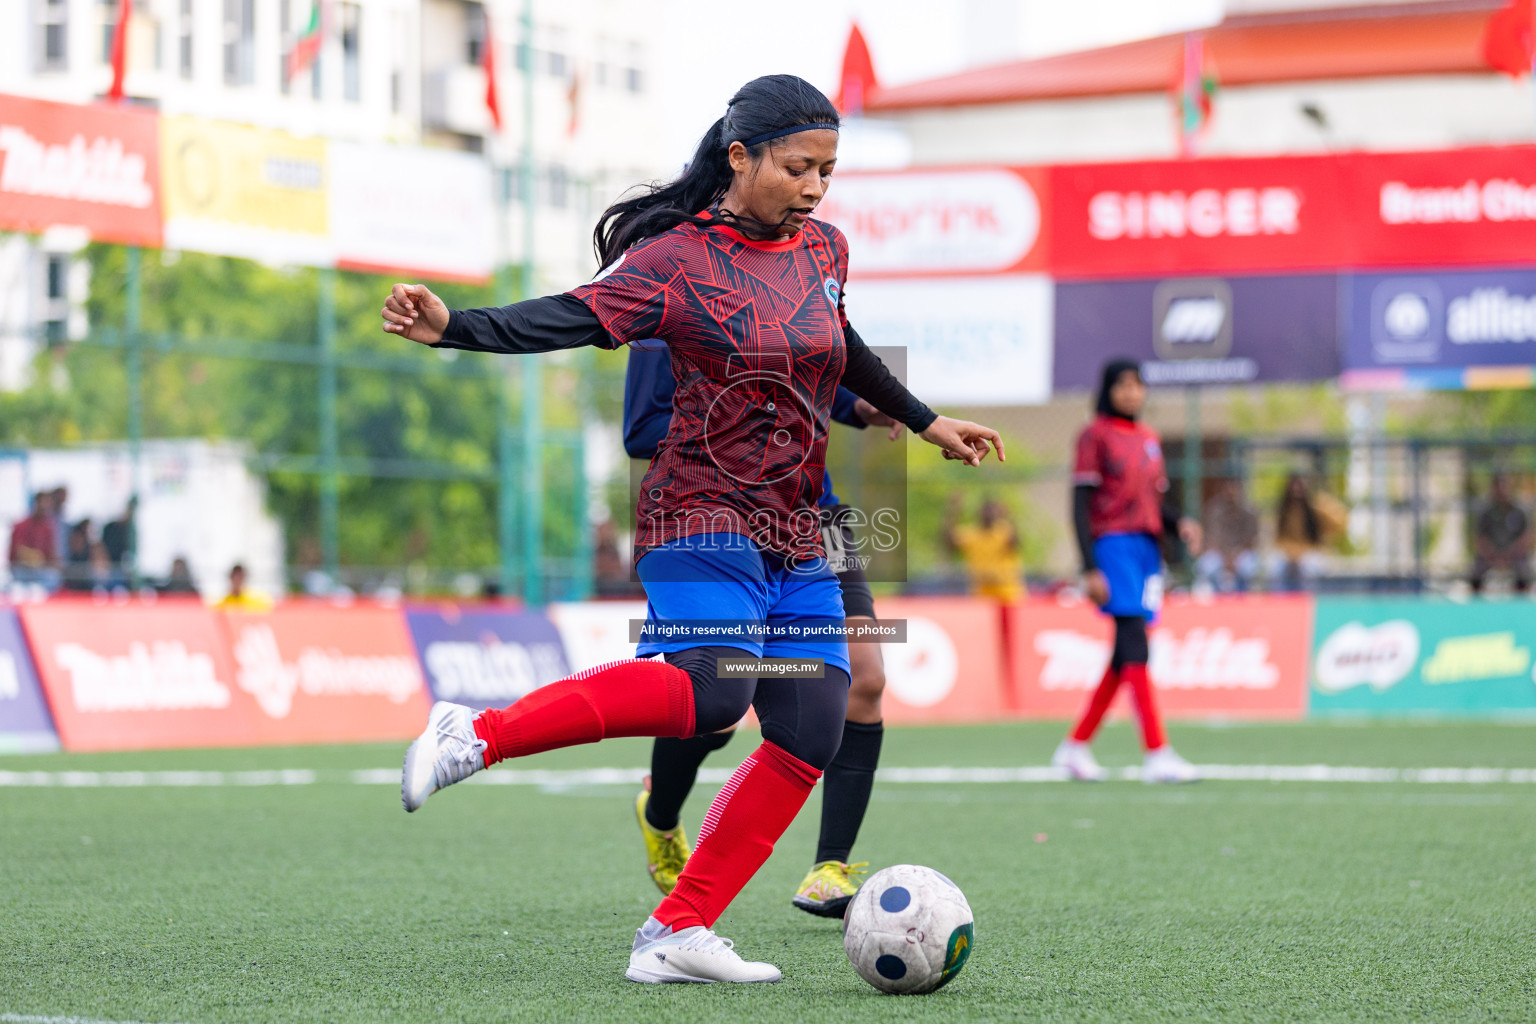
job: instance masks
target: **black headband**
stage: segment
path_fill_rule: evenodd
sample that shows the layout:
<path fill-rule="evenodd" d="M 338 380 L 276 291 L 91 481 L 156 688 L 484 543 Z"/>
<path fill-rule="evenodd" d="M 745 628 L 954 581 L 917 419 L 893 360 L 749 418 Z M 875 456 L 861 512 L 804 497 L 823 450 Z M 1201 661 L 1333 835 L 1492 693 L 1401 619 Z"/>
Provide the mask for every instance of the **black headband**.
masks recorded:
<path fill-rule="evenodd" d="M 743 145 L 749 148 L 774 139 L 803 131 L 824 129 L 837 131 L 841 127 L 837 124 L 828 122 L 817 122 L 797 125 L 761 134 L 742 141 Z"/>

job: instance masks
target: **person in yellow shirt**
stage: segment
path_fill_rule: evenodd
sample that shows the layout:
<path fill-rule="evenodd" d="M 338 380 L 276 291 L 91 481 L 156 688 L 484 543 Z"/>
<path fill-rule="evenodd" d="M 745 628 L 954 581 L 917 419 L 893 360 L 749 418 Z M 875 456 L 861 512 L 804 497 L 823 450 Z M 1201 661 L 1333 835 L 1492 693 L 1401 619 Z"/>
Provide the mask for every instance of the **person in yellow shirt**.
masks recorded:
<path fill-rule="evenodd" d="M 993 599 L 1001 603 L 1011 603 L 1021 600 L 1025 595 L 1020 548 L 1017 533 L 1007 516 L 1006 508 L 996 499 L 988 498 L 982 503 L 977 524 L 961 523 L 962 499 L 958 492 L 951 497 L 946 519 L 945 540 L 949 550 L 963 561 L 969 579 L 972 594 Z"/>
<path fill-rule="evenodd" d="M 243 565 L 238 563 L 231 568 L 229 576 L 229 590 L 226 596 L 217 603 L 216 607 L 221 610 L 261 613 L 272 610 L 273 604 L 269 599 L 246 590 L 247 573 Z"/>

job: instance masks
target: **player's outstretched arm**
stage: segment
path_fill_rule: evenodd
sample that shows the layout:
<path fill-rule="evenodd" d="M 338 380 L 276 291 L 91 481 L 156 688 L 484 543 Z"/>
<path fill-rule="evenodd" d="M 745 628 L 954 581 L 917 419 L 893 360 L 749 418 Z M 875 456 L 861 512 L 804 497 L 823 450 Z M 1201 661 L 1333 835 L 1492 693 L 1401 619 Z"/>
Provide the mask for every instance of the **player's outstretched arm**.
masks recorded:
<path fill-rule="evenodd" d="M 991 449 L 995 448 L 1000 462 L 1006 462 L 1005 448 L 1000 435 L 993 429 L 976 423 L 939 416 L 919 435 L 926 441 L 941 448 L 945 458 L 961 461 L 970 466 L 979 466 Z"/>
<path fill-rule="evenodd" d="M 433 345 L 441 341 L 450 319 L 448 306 L 424 285 L 395 283 L 382 309 L 383 330 L 425 345 Z"/>
<path fill-rule="evenodd" d="M 591 345 L 612 349 L 614 342 L 588 306 L 568 293 L 537 298 L 502 307 L 451 310 L 424 285 L 395 284 L 381 311 L 384 331 L 433 347 L 513 354 L 539 353 Z"/>

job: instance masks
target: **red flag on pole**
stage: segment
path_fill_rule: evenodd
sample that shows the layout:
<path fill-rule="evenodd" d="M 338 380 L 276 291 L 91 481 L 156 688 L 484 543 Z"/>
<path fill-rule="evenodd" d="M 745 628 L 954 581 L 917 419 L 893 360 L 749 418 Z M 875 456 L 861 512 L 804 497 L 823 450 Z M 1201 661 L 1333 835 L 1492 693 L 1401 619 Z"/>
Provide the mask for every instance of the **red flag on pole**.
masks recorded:
<path fill-rule="evenodd" d="M 573 71 L 567 93 L 567 99 L 569 106 L 569 114 L 567 128 L 567 137 L 574 137 L 578 133 L 579 124 L 581 86 L 581 80 L 579 72 Z"/>
<path fill-rule="evenodd" d="M 132 10 L 132 0 L 119 0 L 117 18 L 113 31 L 110 52 L 110 61 L 113 73 L 108 98 L 113 101 L 121 101 L 124 97 L 124 85 L 126 69 L 127 32 Z"/>
<path fill-rule="evenodd" d="M 1536 55 L 1536 33 L 1533 29 L 1533 0 L 1511 0 L 1506 6 L 1493 14 L 1488 20 L 1482 42 L 1482 53 L 1490 67 L 1516 77 L 1531 73 Z"/>
<path fill-rule="evenodd" d="M 481 51 L 481 62 L 485 73 L 486 85 L 485 103 L 490 113 L 494 128 L 499 132 L 502 126 L 502 120 L 499 105 L 496 77 L 495 49 L 493 40 L 492 21 L 489 5 L 484 6 L 484 30 Z"/>
<path fill-rule="evenodd" d="M 838 95 L 834 100 L 834 104 L 843 114 L 856 116 L 860 114 L 878 85 L 868 45 L 858 25 L 854 23 L 850 31 L 843 58 Z"/>

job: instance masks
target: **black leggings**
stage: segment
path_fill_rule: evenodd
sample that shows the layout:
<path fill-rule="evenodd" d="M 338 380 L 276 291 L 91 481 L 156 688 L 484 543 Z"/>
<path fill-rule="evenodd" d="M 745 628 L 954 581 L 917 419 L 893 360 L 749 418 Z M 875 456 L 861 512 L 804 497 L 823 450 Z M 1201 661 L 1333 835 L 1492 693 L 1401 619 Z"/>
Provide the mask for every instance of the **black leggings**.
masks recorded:
<path fill-rule="evenodd" d="M 751 707 L 756 709 L 764 738 L 819 771 L 827 768 L 840 746 L 847 709 L 849 676 L 843 669 L 827 664 L 824 679 L 721 676 L 717 668 L 718 658 L 749 658 L 749 653 L 730 647 L 701 647 L 665 654 L 667 662 L 688 672 L 693 684 L 696 736 L 733 727 Z"/>
<path fill-rule="evenodd" d="M 1111 666 L 1117 669 L 1126 664 L 1147 664 L 1149 660 L 1149 644 L 1145 620 L 1139 616 L 1115 616 L 1115 635 Z"/>

